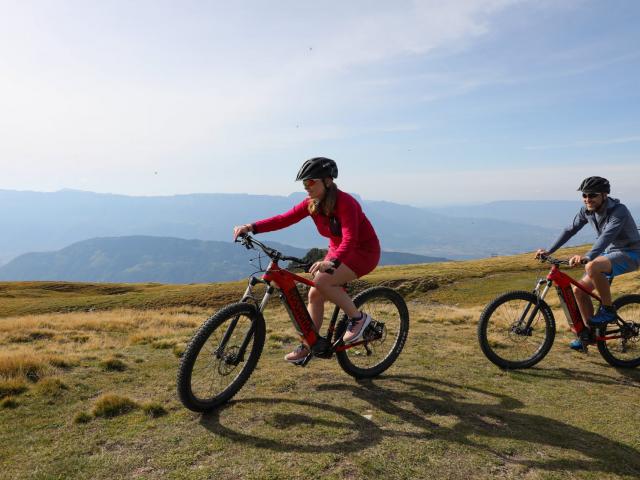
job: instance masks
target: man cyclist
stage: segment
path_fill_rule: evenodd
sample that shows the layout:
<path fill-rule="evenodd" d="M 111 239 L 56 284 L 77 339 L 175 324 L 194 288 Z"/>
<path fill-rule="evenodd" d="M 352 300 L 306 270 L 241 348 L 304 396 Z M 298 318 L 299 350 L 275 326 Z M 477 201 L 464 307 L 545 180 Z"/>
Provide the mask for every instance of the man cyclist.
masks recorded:
<path fill-rule="evenodd" d="M 582 317 L 592 326 L 601 326 L 616 319 L 616 314 L 612 304 L 610 284 L 614 277 L 638 269 L 640 265 L 640 236 L 635 221 L 626 206 L 617 199 L 609 197 L 610 183 L 605 178 L 594 176 L 583 180 L 578 189 L 582 194 L 584 205 L 576 215 L 572 224 L 566 228 L 548 250 L 540 249 L 536 251 L 536 258 L 554 253 L 589 222 L 596 230 L 597 238 L 590 251 L 583 255 L 575 255 L 568 260 L 571 267 L 586 262 L 584 275 L 580 282 L 588 291 L 596 289 L 602 301 L 600 309 L 595 315 L 591 297 L 577 287 L 573 289 Z M 575 339 L 569 346 L 575 350 L 583 350 L 583 345 L 580 339 Z"/>

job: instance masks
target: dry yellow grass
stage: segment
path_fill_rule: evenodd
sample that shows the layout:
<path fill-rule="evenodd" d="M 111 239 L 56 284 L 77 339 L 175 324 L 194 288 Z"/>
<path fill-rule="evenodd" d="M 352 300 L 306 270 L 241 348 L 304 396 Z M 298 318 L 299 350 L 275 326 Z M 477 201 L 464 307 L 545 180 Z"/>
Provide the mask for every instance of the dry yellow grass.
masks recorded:
<path fill-rule="evenodd" d="M 114 354 L 132 345 L 149 344 L 155 348 L 171 348 L 183 344 L 207 315 L 201 309 L 189 308 L 168 308 L 157 311 L 120 309 L 100 312 L 32 315 L 2 319 L 0 325 L 0 398 L 17 395 L 27 390 L 30 382 L 38 382 L 34 388 L 34 393 L 42 397 L 57 398 L 64 392 L 66 385 L 64 381 L 65 371 L 74 366 L 91 364 L 95 360 L 103 360 L 98 364 L 102 370 L 121 372 L 127 369 L 127 364 Z"/>
<path fill-rule="evenodd" d="M 27 384 L 24 378 L 20 378 L 12 377 L 13 378 L 0 379 L 0 398 L 7 396 L 13 395 L 17 395 L 27 390 Z"/>
<path fill-rule="evenodd" d="M 36 381 L 53 372 L 54 368 L 51 363 L 53 358 L 49 355 L 38 353 L 29 348 L 23 347 L 22 349 L 11 352 L 4 352 L 0 353 L 0 377 L 9 378 L 25 378 L 32 381 Z"/>
<path fill-rule="evenodd" d="M 437 304 L 426 304 L 415 309 L 412 313 L 412 321 L 422 323 L 433 323 L 456 324 L 473 323 L 479 316 L 482 310 L 482 307 L 462 307 Z"/>
<path fill-rule="evenodd" d="M 22 334 L 44 328 L 48 333 L 59 332 L 120 332 L 125 333 L 148 327 L 191 328 L 198 326 L 202 319 L 203 309 L 168 308 L 160 310 L 138 310 L 118 309 L 106 311 L 69 313 L 54 313 L 4 318 L 0 323 L 0 335 L 9 333 L 13 335 Z"/>
<path fill-rule="evenodd" d="M 191 332 L 202 322 L 206 315 L 201 309 L 168 308 L 159 311 L 137 310 L 113 310 L 100 312 L 32 315 L 5 318 L 0 323 L 0 344 L 7 355 L 14 359 L 21 356 L 35 355 L 35 352 L 57 356 L 51 360 L 55 364 L 57 360 L 63 368 L 65 363 L 77 363 L 77 355 L 92 352 L 101 352 L 118 349 L 128 345 L 137 344 L 158 343 L 159 347 L 169 348 L 184 340 L 185 332 Z M 5 370 L 9 370 L 9 359 L 5 359 Z"/>

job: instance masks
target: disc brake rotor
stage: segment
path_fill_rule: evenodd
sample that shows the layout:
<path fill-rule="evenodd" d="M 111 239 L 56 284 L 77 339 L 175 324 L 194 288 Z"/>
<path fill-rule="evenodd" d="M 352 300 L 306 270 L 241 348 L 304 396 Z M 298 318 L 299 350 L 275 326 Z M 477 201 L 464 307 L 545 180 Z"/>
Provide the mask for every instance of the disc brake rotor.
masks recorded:
<path fill-rule="evenodd" d="M 221 357 L 218 362 L 218 373 L 223 376 L 228 375 L 237 367 L 238 362 L 239 346 L 231 346 L 224 351 Z"/>

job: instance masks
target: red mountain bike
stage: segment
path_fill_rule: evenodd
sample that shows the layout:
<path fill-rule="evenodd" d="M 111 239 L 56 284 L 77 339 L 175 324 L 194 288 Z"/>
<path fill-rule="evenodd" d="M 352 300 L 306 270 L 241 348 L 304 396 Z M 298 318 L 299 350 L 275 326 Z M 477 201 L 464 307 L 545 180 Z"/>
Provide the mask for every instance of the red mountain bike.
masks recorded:
<path fill-rule="evenodd" d="M 259 247 L 271 260 L 261 279 L 252 275 L 241 302 L 228 305 L 206 320 L 191 340 L 182 357 L 177 376 L 178 396 L 186 408 L 198 412 L 210 411 L 230 400 L 243 386 L 257 365 L 265 340 L 265 321 L 263 313 L 270 298 L 277 291 L 296 329 L 310 347 L 310 353 L 299 365 L 304 366 L 314 357 L 328 359 L 335 354 L 342 370 L 356 378 L 369 378 L 377 376 L 390 367 L 402 351 L 409 330 L 409 313 L 405 302 L 399 293 L 388 287 L 372 287 L 353 297 L 354 305 L 374 318 L 364 333 L 361 341 L 345 344 L 341 341 L 347 325 L 347 316 L 336 306 L 324 337 L 317 331 L 297 287 L 298 282 L 313 287 L 313 282 L 280 267 L 278 261 L 288 261 L 308 269 L 311 265 L 298 258 L 286 256 L 247 235 L 238 240 L 248 249 Z M 262 299 L 254 298 L 253 289 L 259 282 L 268 285 Z"/>
<path fill-rule="evenodd" d="M 540 259 L 553 265 L 546 279 L 540 279 L 533 292 L 521 291 L 513 291 L 501 295 L 488 304 L 481 315 L 478 327 L 478 336 L 481 348 L 488 359 L 501 368 L 510 369 L 527 368 L 536 364 L 544 358 L 551 348 L 555 337 L 556 327 L 553 313 L 544 299 L 551 286 L 555 285 L 561 304 L 571 329 L 581 339 L 585 353 L 588 345 L 596 344 L 601 355 L 611 366 L 629 368 L 640 366 L 640 295 L 633 294 L 621 296 L 615 300 L 613 304 L 617 312 L 617 318 L 614 322 L 595 328 L 588 328 L 582 318 L 571 286 L 575 285 L 600 303 L 600 298 L 592 292 L 588 292 L 581 284 L 561 271 L 559 265 L 568 265 L 568 261 L 547 256 Z"/>

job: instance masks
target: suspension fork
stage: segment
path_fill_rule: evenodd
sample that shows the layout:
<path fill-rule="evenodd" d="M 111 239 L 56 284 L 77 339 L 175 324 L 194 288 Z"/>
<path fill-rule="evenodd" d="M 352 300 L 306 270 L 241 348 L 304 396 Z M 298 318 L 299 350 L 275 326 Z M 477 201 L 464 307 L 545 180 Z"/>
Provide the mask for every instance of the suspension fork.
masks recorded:
<path fill-rule="evenodd" d="M 216 349 L 215 352 L 217 358 L 221 358 L 221 354 L 224 350 L 237 325 L 240 316 L 236 315 L 227 328 L 220 343 Z M 236 363 L 243 360 L 248 345 L 252 338 L 255 331 L 255 323 L 256 319 L 253 319 L 250 326 L 245 335 L 234 363 Z M 269 285 L 261 302 L 257 307 L 257 315 L 261 315 L 275 289 Z M 252 289 L 254 285 L 260 282 L 256 277 L 252 277 L 242 298 L 243 303 L 249 300 L 255 300 L 252 293 Z"/>
<path fill-rule="evenodd" d="M 520 326 L 524 324 L 524 328 L 525 330 L 529 329 L 536 315 L 540 309 L 540 301 L 545 298 L 552 284 L 552 281 L 544 279 L 539 279 L 536 286 L 532 292 L 537 296 L 538 300 L 533 308 L 533 311 L 529 314 L 532 304 L 530 303 L 526 306 L 516 324 Z M 542 285 L 545 285 L 545 288 L 540 292 Z M 526 323 L 524 322 L 526 317 Z"/>

